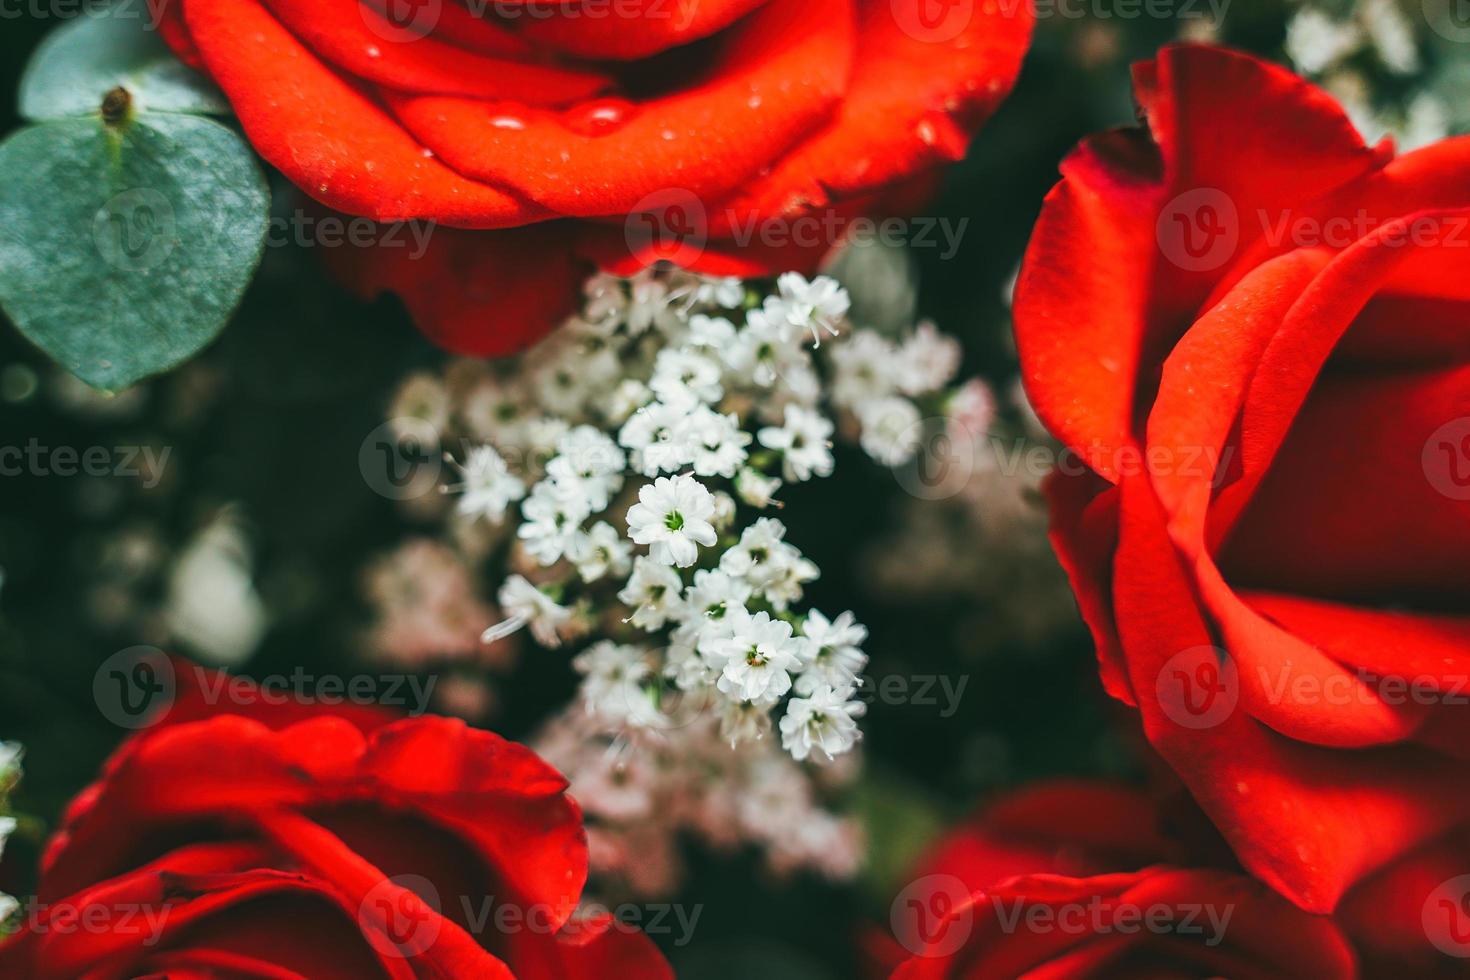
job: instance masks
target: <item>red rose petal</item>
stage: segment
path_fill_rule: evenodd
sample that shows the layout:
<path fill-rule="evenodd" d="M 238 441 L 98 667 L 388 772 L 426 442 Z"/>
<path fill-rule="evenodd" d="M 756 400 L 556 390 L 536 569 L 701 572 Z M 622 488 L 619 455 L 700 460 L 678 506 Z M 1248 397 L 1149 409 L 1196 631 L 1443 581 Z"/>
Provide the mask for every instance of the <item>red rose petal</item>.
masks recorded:
<path fill-rule="evenodd" d="M 1470 788 L 1452 776 L 1456 766 L 1407 749 L 1349 753 L 1311 747 L 1272 733 L 1239 709 L 1230 712 L 1214 727 L 1187 727 L 1166 715 L 1155 694 L 1159 676 L 1172 657 L 1191 648 L 1212 645 L 1215 639 L 1198 612 L 1192 587 L 1183 572 L 1146 478 L 1124 479 L 1119 547 L 1114 564 L 1113 594 L 1116 617 L 1148 739 L 1178 773 L 1247 869 L 1298 905 L 1310 911 L 1328 912 L 1351 884 L 1470 814 Z"/>
<path fill-rule="evenodd" d="M 434 159 L 375 103 L 328 68 L 267 12 L 258 0 L 187 0 L 184 10 L 188 30 L 213 78 L 223 88 L 256 150 L 308 194 L 332 208 L 385 221 L 425 217 L 465 227 L 496 227 L 537 221 L 549 216 L 544 209 L 502 190 L 467 180 Z"/>
<path fill-rule="evenodd" d="M 450 95 L 492 99 L 518 98 L 537 105 L 562 105 L 592 96 L 612 85 L 609 77 L 589 71 L 515 61 L 481 54 L 439 40 L 432 34 L 394 39 L 391 24 L 357 0 L 265 0 L 266 6 L 312 53 L 362 79 L 408 93 Z M 192 4 L 210 0 L 186 0 Z"/>
<path fill-rule="evenodd" d="M 438 346 L 466 356 L 505 356 L 529 348 L 575 311 L 581 284 L 595 268 L 575 252 L 576 231 L 561 222 L 496 231 L 473 232 L 446 228 L 434 228 L 422 256 L 405 241 L 402 248 L 376 243 L 368 247 L 330 250 L 327 261 L 352 292 L 367 299 L 388 291 L 401 297 L 417 326 Z"/>
<path fill-rule="evenodd" d="M 781 160 L 771 172 L 744 188 L 725 207 L 734 214 L 782 214 L 827 204 L 831 199 L 869 193 L 921 171 L 962 158 L 975 131 L 1009 93 L 1029 41 L 1034 16 L 1027 0 L 993 0 L 952 8 L 956 16 L 965 11 L 961 29 L 952 30 L 942 23 L 927 32 L 920 12 L 927 0 L 885 0 L 859 4 L 857 67 L 847 93 L 833 119 L 816 135 Z"/>
<path fill-rule="evenodd" d="M 509 20 L 519 26 L 521 35 L 539 44 L 550 46 L 572 55 L 592 59 L 627 60 L 638 59 L 709 36 L 724 29 L 768 0 L 621 0 L 617 5 L 585 8 L 557 5 L 540 12 L 521 13 Z"/>
<path fill-rule="evenodd" d="M 702 84 L 639 104 L 577 107 L 562 113 L 448 97 L 413 97 L 384 92 L 384 98 L 405 127 L 462 174 L 513 190 L 560 214 L 574 216 L 621 215 L 657 204 L 647 200 L 657 193 L 683 192 L 706 202 L 719 200 L 789 149 L 827 118 L 846 87 L 855 42 L 849 0 L 773 0 L 721 38 L 720 56 Z M 600 122 L 594 111 L 611 110 L 621 121 Z"/>

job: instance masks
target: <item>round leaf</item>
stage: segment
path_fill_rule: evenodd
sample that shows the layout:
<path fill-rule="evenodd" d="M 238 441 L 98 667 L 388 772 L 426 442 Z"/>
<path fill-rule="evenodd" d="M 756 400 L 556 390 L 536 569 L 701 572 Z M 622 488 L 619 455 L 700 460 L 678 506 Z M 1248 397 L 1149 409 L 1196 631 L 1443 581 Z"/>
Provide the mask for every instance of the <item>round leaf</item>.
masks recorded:
<path fill-rule="evenodd" d="M 53 31 L 35 51 L 20 84 L 21 115 L 33 120 L 48 120 L 96 114 L 104 94 L 115 87 L 125 87 L 133 97 L 135 108 L 146 111 L 215 114 L 228 114 L 229 106 L 221 93 L 206 79 L 177 60 L 148 20 L 148 4 L 142 0 L 123 0 L 106 11 L 76 19 Z"/>
<path fill-rule="evenodd" d="M 94 119 L 62 120 L 25 129 L 0 145 L 0 303 L 24 335 L 70 371 L 97 388 L 117 390 L 183 362 L 215 337 L 237 305 L 260 257 L 269 218 L 268 189 L 246 144 L 232 131 L 207 119 L 182 115 L 150 115 L 112 128 Z"/>

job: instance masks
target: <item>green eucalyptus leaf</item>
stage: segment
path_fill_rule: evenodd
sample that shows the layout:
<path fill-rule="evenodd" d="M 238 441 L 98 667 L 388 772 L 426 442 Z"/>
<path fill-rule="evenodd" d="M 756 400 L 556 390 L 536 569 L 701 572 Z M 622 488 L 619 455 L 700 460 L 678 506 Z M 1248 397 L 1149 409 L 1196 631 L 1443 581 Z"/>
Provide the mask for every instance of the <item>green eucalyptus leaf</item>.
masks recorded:
<path fill-rule="evenodd" d="M 95 118 L 58 121 L 25 128 L 0 145 L 0 304 L 25 336 L 71 372 L 92 386 L 115 391 L 181 363 L 213 339 L 236 307 L 260 259 L 269 218 L 269 191 L 248 147 L 233 131 L 206 118 L 154 113 L 107 125 Z"/>
<path fill-rule="evenodd" d="M 26 118 L 39 121 L 96 114 L 104 94 L 118 86 L 129 90 L 136 109 L 144 111 L 227 115 L 230 110 L 224 97 L 209 81 L 179 61 L 163 41 L 148 18 L 148 4 L 143 0 L 122 0 L 106 10 L 71 21 L 51 33 L 34 53 L 20 85 L 20 112 Z"/>

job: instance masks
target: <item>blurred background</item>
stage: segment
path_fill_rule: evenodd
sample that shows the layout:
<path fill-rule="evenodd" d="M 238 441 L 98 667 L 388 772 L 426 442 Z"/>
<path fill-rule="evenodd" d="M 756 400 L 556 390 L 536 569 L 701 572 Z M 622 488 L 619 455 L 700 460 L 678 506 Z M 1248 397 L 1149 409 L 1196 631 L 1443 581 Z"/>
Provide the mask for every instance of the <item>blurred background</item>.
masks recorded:
<path fill-rule="evenodd" d="M 413 371 L 441 372 L 447 359 L 417 334 L 394 299 L 365 305 L 332 286 L 312 248 L 271 247 L 239 313 L 218 341 L 181 370 L 110 398 L 96 394 L 52 365 L 5 324 L 0 329 L 0 447 L 105 447 L 116 465 L 108 476 L 0 476 L 0 739 L 24 743 L 26 776 L 12 804 L 27 818 L 0 863 L 0 891 L 28 895 L 41 842 L 61 810 L 125 733 L 99 712 L 92 685 L 99 664 L 118 651 L 145 643 L 255 677 L 305 666 L 317 675 L 363 669 L 378 615 L 365 584 L 370 568 L 408 541 L 437 533 L 437 514 L 408 511 L 374 491 L 359 469 L 359 451 Z M 1049 775 L 1139 776 L 1137 754 L 1096 681 L 1091 644 L 1045 541 L 1034 472 L 977 472 L 958 495 L 926 501 L 850 448 L 838 460 L 839 493 L 823 480 L 792 490 L 783 517 L 824 575 L 808 592 L 819 609 L 853 609 L 870 628 L 871 676 L 933 679 L 933 695 L 873 705 L 864 724 L 863 769 L 841 802 L 864 826 L 867 860 L 855 879 L 842 883 L 804 872 L 778 876 L 744 853 L 685 843 L 687 868 L 673 900 L 702 908 L 692 944 L 666 948 L 682 978 L 844 978 L 860 975 L 863 931 L 883 928 L 909 863 L 939 831 L 999 791 Z M 1135 122 L 1127 66 L 1175 38 L 1216 39 L 1289 63 L 1331 88 L 1371 138 L 1392 131 L 1410 146 L 1470 127 L 1470 47 L 1432 31 L 1419 1 L 1300 4 L 1266 0 L 1174 0 L 1141 7 L 1126 0 L 1047 1 L 1020 82 L 927 213 L 967 223 L 955 254 L 936 247 L 849 258 L 865 270 L 851 284 L 871 318 L 930 318 L 965 345 L 964 377 L 984 377 L 997 395 L 1002 426 L 1022 439 L 1041 440 L 1017 395 L 1008 296 L 1030 227 L 1066 151 L 1085 133 Z M 576 688 L 565 658 L 526 657 L 446 705 L 511 738 L 526 739 Z M 0 129 L 15 129 L 14 90 L 30 51 L 60 21 L 40 4 L 4 4 L 0 44 Z M 278 208 L 296 208 L 294 190 L 276 180 Z"/>

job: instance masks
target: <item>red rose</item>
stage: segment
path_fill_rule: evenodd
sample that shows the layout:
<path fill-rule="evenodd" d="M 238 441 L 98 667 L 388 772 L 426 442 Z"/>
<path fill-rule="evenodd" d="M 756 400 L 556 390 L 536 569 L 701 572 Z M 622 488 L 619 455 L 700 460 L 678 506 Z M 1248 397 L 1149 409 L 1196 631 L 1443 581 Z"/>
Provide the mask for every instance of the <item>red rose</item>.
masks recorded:
<path fill-rule="evenodd" d="M 1355 977 L 1354 954 L 1332 921 L 1300 911 L 1257 882 L 1234 871 L 1170 866 L 1175 851 L 1153 831 L 1154 811 L 1145 796 L 1126 789 L 1083 782 L 1057 782 L 1017 793 L 947 839 L 925 860 L 892 909 L 897 938 L 910 954 L 892 974 L 893 980 L 1009 980 L 1016 977 L 1076 978 L 1137 976 L 1271 978 L 1311 975 L 1333 980 Z"/>
<path fill-rule="evenodd" d="M 468 353 L 502 352 L 528 343 L 568 303 L 586 257 L 617 268 L 659 259 L 726 274 L 774 270 L 817 258 L 830 242 L 741 242 L 756 222 L 828 208 L 838 218 L 881 205 L 877 197 L 962 155 L 973 132 L 1011 87 L 1027 44 L 1032 16 L 1027 0 L 931 2 L 924 0 L 447 0 L 308 2 L 302 0 L 152 0 L 165 37 L 184 58 L 220 84 L 257 150 L 304 191 L 332 209 L 381 221 L 430 220 L 457 229 L 522 229 L 516 233 L 435 235 L 415 274 L 398 268 L 406 259 L 379 248 L 340 256 L 357 288 L 401 292 L 424 329 L 445 346 Z M 453 284 L 448 289 L 420 289 L 419 281 Z M 539 315 L 533 330 L 514 318 Z"/>
<path fill-rule="evenodd" d="M 1062 164 L 1063 179 L 1046 200 L 1019 281 L 1015 314 L 1025 384 L 1038 413 L 1071 451 L 1049 485 L 1054 540 L 1095 638 L 1107 690 L 1138 708 L 1147 737 L 1179 774 L 1248 869 L 1307 910 L 1330 911 L 1355 880 L 1470 818 L 1465 703 L 1470 687 L 1470 263 L 1470 139 L 1451 139 L 1396 158 L 1391 143 L 1366 147 L 1342 109 L 1326 94 L 1279 68 L 1228 50 L 1170 47 L 1134 75 L 1147 129 L 1090 137 Z"/>
<path fill-rule="evenodd" d="M 605 916 L 573 917 L 587 871 L 586 840 L 577 806 L 565 795 L 566 781 L 528 749 L 456 721 L 425 716 L 386 723 L 367 709 L 353 714 L 363 727 L 328 713 L 301 722 L 272 709 L 265 722 L 232 713 L 194 721 L 184 711 L 128 741 L 107 763 L 102 778 L 72 804 L 44 859 L 39 893 L 18 934 L 0 948 L 0 975 L 39 979 L 143 976 L 261 978 L 537 978 L 671 977 L 668 966 L 649 941 Z"/>

